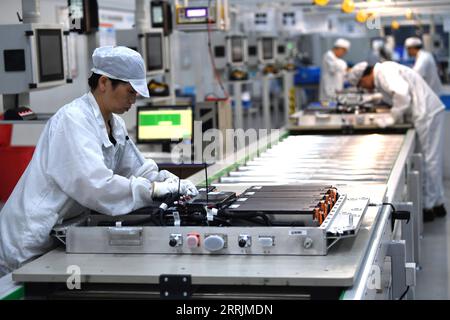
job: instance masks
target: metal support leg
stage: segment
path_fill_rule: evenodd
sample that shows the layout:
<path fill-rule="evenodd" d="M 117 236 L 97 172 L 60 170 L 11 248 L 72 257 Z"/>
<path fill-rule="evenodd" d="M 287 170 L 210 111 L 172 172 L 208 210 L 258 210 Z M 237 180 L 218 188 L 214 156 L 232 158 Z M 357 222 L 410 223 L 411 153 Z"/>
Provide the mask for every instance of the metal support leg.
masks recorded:
<path fill-rule="evenodd" d="M 388 246 L 387 255 L 391 257 L 392 269 L 392 286 L 391 290 L 392 294 L 392 299 L 397 300 L 401 298 L 408 288 L 408 299 L 414 299 L 415 273 L 415 267 L 414 263 L 406 263 L 406 248 L 404 239 L 399 241 L 391 241 Z"/>
<path fill-rule="evenodd" d="M 419 209 L 420 205 L 421 190 L 420 175 L 419 171 L 413 171 L 408 173 L 408 197 L 414 204 L 413 209 L 411 212 L 411 218 L 414 228 L 414 261 L 420 270 L 420 227 L 419 223 L 423 221 L 422 214 L 422 210 Z"/>
<path fill-rule="evenodd" d="M 289 123 L 289 112 L 290 98 L 289 100 L 290 95 L 290 91 L 293 86 L 293 73 L 288 71 L 284 71 L 283 76 L 283 92 L 284 114 L 284 118 L 282 126 L 287 126 Z"/>
<path fill-rule="evenodd" d="M 278 128 L 279 126 L 278 127 L 280 117 L 279 110 L 279 95 L 277 94 L 272 94 L 270 108 L 271 106 L 270 110 L 273 110 L 273 114 L 272 112 L 270 112 L 271 122 L 271 126 L 275 127 L 273 128 Z M 270 91 L 270 86 L 269 88 L 269 93 Z"/>
<path fill-rule="evenodd" d="M 263 76 L 262 79 L 262 92 L 263 98 L 262 96 L 263 116 L 263 128 L 265 129 L 269 129 L 271 128 L 270 121 L 270 80 L 268 76 Z"/>
<path fill-rule="evenodd" d="M 418 154 L 413 154 L 411 157 L 411 169 L 419 172 L 419 193 L 417 199 L 413 200 L 417 205 L 419 212 L 418 221 L 419 229 L 419 233 L 420 239 L 422 239 L 424 230 L 423 225 L 423 206 L 422 195 L 423 193 L 421 192 L 423 184 L 423 157 L 421 153 L 416 153 Z"/>
<path fill-rule="evenodd" d="M 242 83 L 237 81 L 233 83 L 234 103 L 234 127 L 235 129 L 242 128 L 243 130 L 243 123 L 242 102 Z"/>
<path fill-rule="evenodd" d="M 396 210 L 403 211 L 408 211 L 412 214 L 409 222 L 405 221 L 406 220 L 401 220 L 401 239 L 405 241 L 406 261 L 409 262 L 416 262 L 414 255 L 415 244 L 416 240 L 414 236 L 414 222 L 415 218 L 414 213 L 414 204 L 411 202 L 404 203 L 394 203 Z"/>

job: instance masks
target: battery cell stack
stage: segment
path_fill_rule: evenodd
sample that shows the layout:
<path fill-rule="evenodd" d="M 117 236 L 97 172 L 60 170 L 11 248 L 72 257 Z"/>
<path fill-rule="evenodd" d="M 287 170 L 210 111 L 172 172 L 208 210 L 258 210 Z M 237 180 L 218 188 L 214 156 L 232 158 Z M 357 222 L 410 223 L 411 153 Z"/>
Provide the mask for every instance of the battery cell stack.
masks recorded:
<path fill-rule="evenodd" d="M 316 226 L 322 223 L 336 202 L 339 196 L 337 189 L 329 185 L 281 185 L 277 186 L 253 186 L 244 191 L 236 201 L 228 207 L 229 211 L 237 215 L 241 214 L 256 213 L 268 215 L 273 222 L 283 222 L 289 224 L 302 222 L 306 225 L 312 225 Z"/>

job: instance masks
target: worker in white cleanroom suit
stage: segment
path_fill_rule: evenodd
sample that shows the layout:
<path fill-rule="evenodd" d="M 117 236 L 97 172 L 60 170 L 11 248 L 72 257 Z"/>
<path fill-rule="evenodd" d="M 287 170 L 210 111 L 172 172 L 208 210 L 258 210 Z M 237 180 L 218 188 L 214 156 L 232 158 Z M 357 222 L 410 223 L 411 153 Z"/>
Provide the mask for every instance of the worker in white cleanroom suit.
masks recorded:
<path fill-rule="evenodd" d="M 343 91 L 345 79 L 348 67 L 346 62 L 342 59 L 347 53 L 350 48 L 350 42 L 345 39 L 337 39 L 333 48 L 325 53 L 322 62 L 319 95 L 320 101 L 328 101 L 333 99 L 336 95 L 336 91 Z"/>
<path fill-rule="evenodd" d="M 127 134 L 125 123 L 118 115 L 128 111 L 136 99 L 137 94 L 149 98 L 144 61 L 138 52 L 125 47 L 107 47 L 96 48 L 93 54 L 93 72 L 89 80 L 91 91 L 60 108 L 48 122 L 38 142 L 32 159 L 0 213 L 0 275 L 12 271 L 31 259 L 46 252 L 52 245 L 50 234 L 53 226 L 67 217 L 78 214 L 90 209 L 108 215 L 122 215 L 151 204 L 154 198 L 178 192 L 178 177 L 165 170 L 159 171 L 154 160 L 145 160 Z M 198 193 L 196 188 L 190 181 L 180 180 L 180 193 L 194 196 Z"/>
<path fill-rule="evenodd" d="M 405 46 L 407 49 L 409 56 L 415 58 L 415 63 L 413 69 L 421 75 L 425 81 L 439 97 L 443 89 L 441 81 L 439 77 L 438 70 L 435 60 L 432 54 L 422 49 L 423 45 L 421 39 L 414 37 L 410 37 L 405 42 Z"/>
<path fill-rule="evenodd" d="M 375 90 L 381 92 L 383 100 L 392 105 L 391 114 L 394 122 L 401 122 L 408 118 L 413 122 L 424 157 L 425 190 L 424 195 L 424 221 L 433 220 L 435 216 L 445 216 L 443 180 L 443 144 L 444 122 L 444 106 L 440 99 L 417 72 L 410 68 L 394 62 L 388 62 L 378 63 L 371 67 L 364 61 L 354 66 L 348 77 L 350 83 L 369 90 Z"/>

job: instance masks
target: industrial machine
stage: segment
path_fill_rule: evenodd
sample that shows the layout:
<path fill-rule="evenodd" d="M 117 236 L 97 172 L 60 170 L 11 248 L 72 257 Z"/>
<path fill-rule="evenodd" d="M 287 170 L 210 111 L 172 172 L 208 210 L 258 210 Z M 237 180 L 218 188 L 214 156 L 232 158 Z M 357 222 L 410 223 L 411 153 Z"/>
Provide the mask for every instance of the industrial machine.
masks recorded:
<path fill-rule="evenodd" d="M 248 74 L 247 67 L 246 65 L 248 61 L 248 48 L 246 36 L 234 34 L 236 35 L 230 35 L 226 38 L 227 44 L 227 62 L 229 71 L 229 80 L 233 81 L 236 80 L 248 80 Z"/>
<path fill-rule="evenodd" d="M 408 122 L 394 124 L 394 120 L 390 112 L 390 106 L 380 102 L 372 101 L 368 97 L 373 97 L 374 93 L 369 93 L 355 90 L 350 88 L 342 92 L 338 93 L 333 101 L 312 103 L 307 106 L 306 109 L 297 112 L 290 116 L 290 132 L 328 132 L 332 131 L 349 133 L 356 132 L 375 132 L 380 131 L 403 132 L 413 125 Z"/>
<path fill-rule="evenodd" d="M 145 63 L 147 76 L 149 78 L 148 87 L 151 99 L 154 99 L 158 97 L 169 98 L 173 97 L 173 89 L 170 85 L 171 79 L 171 73 L 170 44 L 168 36 L 165 36 L 165 31 L 161 28 L 157 28 L 153 29 L 148 29 L 144 32 L 138 34 L 138 30 L 119 30 L 117 33 L 117 43 L 139 51 L 143 58 Z"/>
<path fill-rule="evenodd" d="M 277 57 L 277 39 L 273 36 L 263 36 L 258 39 L 258 57 L 259 63 L 263 66 L 262 70 L 263 74 L 274 74 L 278 73 L 278 69 L 277 69 L 275 64 Z"/>
<path fill-rule="evenodd" d="M 211 1 L 205 0 L 197 0 L 185 1 L 183 5 L 179 4 L 179 0 L 175 0 L 175 25 L 178 30 L 187 32 L 192 31 L 224 31 L 229 29 L 228 0 L 215 0 Z"/>
<path fill-rule="evenodd" d="M 258 52 L 257 37 L 253 35 L 249 35 L 247 39 L 248 45 L 248 64 L 250 68 L 255 69 L 257 68 L 259 62 L 258 61 Z"/>
<path fill-rule="evenodd" d="M 85 219 L 84 225 L 78 220 L 74 226 L 57 227 L 55 233 L 66 245 L 66 253 L 136 253 L 254 255 L 325 255 L 338 240 L 356 235 L 369 203 L 369 197 L 348 197 L 331 186 L 321 185 L 282 185 L 278 186 L 254 186 L 247 189 L 237 199 L 234 192 L 201 191 L 199 195 L 192 199 L 181 199 L 177 197 L 162 201 L 168 206 L 162 205 L 139 210 L 139 215 L 131 214 L 114 220 L 106 219 L 104 215 L 92 215 Z"/>
<path fill-rule="evenodd" d="M 139 50 L 144 59 L 147 71 L 147 75 L 150 79 L 148 86 L 150 97 L 169 97 L 171 94 L 171 89 L 169 84 L 167 81 L 157 80 L 157 76 L 170 75 L 170 47 L 168 38 L 164 36 L 164 30 L 162 29 L 150 29 L 139 36 Z"/>
<path fill-rule="evenodd" d="M 71 31 L 76 32 L 80 34 L 89 34 L 94 33 L 98 30 L 99 26 L 98 5 L 97 1 L 85 0 L 69 0 L 67 1 L 69 12 L 69 16 L 71 28 L 70 29 Z"/>
<path fill-rule="evenodd" d="M 420 240 L 422 231 L 421 182 L 422 155 L 416 153 L 415 131 L 407 126 L 396 127 L 396 133 L 381 130 L 377 125 L 377 119 L 390 117 L 386 109 L 365 105 L 359 93 L 347 92 L 337 98 L 336 105 L 318 106 L 294 115 L 295 126 L 268 135 L 188 178 L 199 187 L 200 194 L 193 198 L 183 197 L 177 192 L 156 200 L 151 206 L 120 216 L 111 216 L 90 212 L 55 226 L 52 234 L 60 243 L 53 250 L 13 272 L 12 279 L 24 285 L 26 298 L 184 298 L 209 299 L 213 298 L 342 299 L 413 299 L 416 269 L 420 264 Z M 278 45 L 275 36 L 260 35 L 256 43 L 249 37 L 247 52 L 243 37 L 228 38 L 226 43 L 210 46 L 216 58 L 240 65 L 246 57 L 261 64 L 264 126 L 270 128 L 270 81 L 277 80 L 277 55 L 286 56 L 289 48 Z M 138 142 L 147 143 L 192 139 L 192 109 L 140 107 L 137 114 Z M 185 1 L 183 6 L 175 0 L 175 28 L 182 31 L 212 31 L 225 29 L 227 24 L 227 2 L 223 1 Z M 150 77 L 159 76 L 164 68 L 164 54 L 162 40 L 165 31 L 152 29 L 141 32 L 140 45 Z M 375 130 L 376 134 L 352 135 L 329 135 L 334 127 L 341 133 L 344 128 L 359 128 Z M 75 267 L 81 286 L 75 290 L 68 285 L 68 278 Z M 307 127 L 327 132 L 323 135 L 295 135 Z M 162 8 L 152 13 L 152 27 L 160 25 L 160 15 Z M 295 24 L 296 15 L 285 15 L 290 24 Z M 257 13 L 255 21 L 266 20 L 269 16 Z M 286 91 L 290 91 L 291 84 L 285 82 Z M 283 76 L 291 77 L 285 67 Z M 224 108 L 214 107 L 219 113 Z"/>
<path fill-rule="evenodd" d="M 36 23 L 23 23 L 25 24 L 7 25 L 0 25 L 0 38 L 10 40 L 1 42 L 0 49 L 3 59 L 0 59 L 0 92 L 3 96 L 3 103 L 5 111 L 9 109 L 17 109 L 20 107 L 30 108 L 29 92 L 57 86 L 72 82 L 66 49 L 66 45 L 68 32 L 64 31 L 62 26 Z M 7 113 L 4 120 L 15 120 L 15 117 L 9 118 L 9 114 L 20 116 L 21 111 Z M 20 117 L 22 120 L 26 117 Z"/>
<path fill-rule="evenodd" d="M 229 81 L 230 93 L 232 94 L 234 106 L 233 114 L 234 122 L 234 128 L 243 128 L 243 106 L 242 95 L 243 93 L 251 82 L 249 78 L 248 61 L 248 42 L 247 37 L 242 34 L 236 33 L 232 33 L 226 36 L 227 66 L 227 77 Z"/>
<path fill-rule="evenodd" d="M 222 73 L 226 73 L 227 64 L 229 63 L 229 55 L 227 45 L 227 37 L 225 34 L 221 33 L 216 33 L 213 38 L 212 36 L 211 42 L 214 59 L 214 62 L 216 69 L 221 71 Z"/>
<path fill-rule="evenodd" d="M 296 62 L 295 64 L 296 54 L 295 41 L 292 39 L 286 39 L 285 43 L 278 46 L 277 52 L 278 58 L 280 61 L 283 69 L 289 71 L 295 71 L 296 69 Z"/>
<path fill-rule="evenodd" d="M 145 62 L 147 71 L 147 75 L 150 76 L 163 73 L 168 67 L 168 63 L 169 59 L 165 59 L 168 53 L 167 52 L 168 48 L 165 46 L 163 30 L 161 29 L 152 29 L 142 35 L 140 43 L 140 50 Z"/>
<path fill-rule="evenodd" d="M 171 46 L 170 37 L 172 33 L 172 21 L 171 8 L 169 3 L 165 1 L 156 0 L 151 2 L 141 1 L 136 2 L 135 29 L 117 30 L 116 35 L 116 41 L 118 45 L 126 46 L 139 52 L 144 59 L 148 81 L 148 88 L 151 99 L 138 99 L 137 105 L 146 105 L 149 101 L 153 102 L 169 101 L 174 104 L 175 96 L 172 71 Z"/>
<path fill-rule="evenodd" d="M 323 136 L 289 136 L 278 143 L 272 135 L 266 140 L 271 146 L 248 158 L 242 150 L 230 157 L 248 160 L 231 164 L 226 161 L 212 165 L 208 169 L 213 178 L 207 179 L 217 189 L 212 192 L 210 184 L 194 199 L 181 198 L 176 194 L 150 207 L 123 217 L 109 217 L 93 213 L 55 228 L 55 234 L 67 247 L 58 248 L 14 272 L 12 279 L 24 283 L 27 297 L 85 297 L 208 298 L 250 298 L 265 297 L 285 299 L 398 299 L 405 296 L 414 298 L 415 263 L 419 261 L 418 249 L 420 208 L 406 201 L 421 197 L 417 170 L 420 162 L 414 155 L 414 130 L 405 134 L 391 135 Z M 67 290 L 66 283 L 68 266 L 80 267 L 81 290 Z M 205 172 L 200 172 L 189 178 L 196 184 L 205 183 Z M 181 284 L 167 287 L 166 282 Z"/>

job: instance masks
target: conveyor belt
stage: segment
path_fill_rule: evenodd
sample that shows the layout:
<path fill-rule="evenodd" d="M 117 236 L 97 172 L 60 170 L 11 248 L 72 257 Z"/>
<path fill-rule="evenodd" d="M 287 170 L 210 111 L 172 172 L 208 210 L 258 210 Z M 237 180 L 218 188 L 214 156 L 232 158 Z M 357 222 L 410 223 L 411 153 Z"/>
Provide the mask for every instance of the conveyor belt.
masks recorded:
<path fill-rule="evenodd" d="M 292 184 L 305 181 L 337 181 L 342 183 L 363 181 L 383 183 L 387 181 L 403 142 L 404 135 L 380 135 L 374 134 L 361 136 L 291 136 L 230 173 L 226 176 L 221 178 L 219 185 L 236 184 L 252 185 L 263 184 Z"/>

